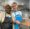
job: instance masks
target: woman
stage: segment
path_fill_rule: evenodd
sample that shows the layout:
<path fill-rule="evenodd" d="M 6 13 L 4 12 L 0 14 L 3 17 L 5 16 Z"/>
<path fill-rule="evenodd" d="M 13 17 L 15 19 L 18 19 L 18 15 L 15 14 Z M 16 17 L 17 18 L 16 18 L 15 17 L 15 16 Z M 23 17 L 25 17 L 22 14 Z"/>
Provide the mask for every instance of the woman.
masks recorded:
<path fill-rule="evenodd" d="M 12 5 L 13 7 L 12 6 L 13 13 L 12 14 L 13 18 L 12 16 L 13 22 L 14 22 L 13 29 L 19 29 L 19 27 L 22 21 L 22 12 L 17 10 L 17 3 L 15 2 L 14 1 Z"/>
<path fill-rule="evenodd" d="M 12 29 L 12 22 L 11 11 L 11 6 L 8 5 L 8 4 L 4 7 L 5 9 L 5 19 L 3 23 L 2 22 L 3 27 L 1 28 L 6 29 Z"/>

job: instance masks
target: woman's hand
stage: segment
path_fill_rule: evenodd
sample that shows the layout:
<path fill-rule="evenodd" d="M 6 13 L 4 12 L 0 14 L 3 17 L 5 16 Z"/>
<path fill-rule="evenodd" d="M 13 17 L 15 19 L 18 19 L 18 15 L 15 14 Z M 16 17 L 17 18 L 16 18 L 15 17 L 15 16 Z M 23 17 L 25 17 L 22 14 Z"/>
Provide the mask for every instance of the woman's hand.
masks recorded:
<path fill-rule="evenodd" d="M 21 24 L 20 23 L 17 19 L 16 22 L 17 24 Z"/>

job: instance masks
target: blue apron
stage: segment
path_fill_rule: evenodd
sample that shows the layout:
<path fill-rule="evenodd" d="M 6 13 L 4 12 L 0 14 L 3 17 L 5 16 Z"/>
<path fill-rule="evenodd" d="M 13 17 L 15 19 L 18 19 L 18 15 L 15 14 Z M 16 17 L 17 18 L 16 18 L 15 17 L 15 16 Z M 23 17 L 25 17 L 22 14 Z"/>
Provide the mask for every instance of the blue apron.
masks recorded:
<path fill-rule="evenodd" d="M 15 15 L 15 19 L 19 21 L 20 22 L 22 22 L 22 16 L 18 14 L 19 15 Z M 14 24 L 14 29 L 19 29 L 19 24 Z"/>

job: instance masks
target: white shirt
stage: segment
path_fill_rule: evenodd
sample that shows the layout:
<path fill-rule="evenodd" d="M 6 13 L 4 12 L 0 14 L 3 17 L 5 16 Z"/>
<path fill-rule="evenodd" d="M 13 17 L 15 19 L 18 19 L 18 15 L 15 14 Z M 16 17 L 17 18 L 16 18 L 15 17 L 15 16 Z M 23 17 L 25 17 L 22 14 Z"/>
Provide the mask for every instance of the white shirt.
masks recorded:
<path fill-rule="evenodd" d="M 22 12 L 20 11 L 15 11 L 17 12 L 13 12 L 12 15 L 13 16 L 15 17 L 15 13 L 16 15 L 19 14 L 22 16 Z"/>

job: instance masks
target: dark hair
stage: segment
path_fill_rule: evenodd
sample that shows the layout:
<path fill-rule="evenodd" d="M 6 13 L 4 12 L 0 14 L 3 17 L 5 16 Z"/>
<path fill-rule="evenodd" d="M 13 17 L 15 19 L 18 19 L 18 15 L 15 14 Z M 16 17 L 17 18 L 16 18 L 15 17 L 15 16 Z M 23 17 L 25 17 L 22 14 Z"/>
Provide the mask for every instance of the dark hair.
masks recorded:
<path fill-rule="evenodd" d="M 6 5 L 5 8 L 6 13 L 10 14 L 11 12 L 11 6 L 10 5 Z"/>
<path fill-rule="evenodd" d="M 30 20 L 30 15 L 29 18 Z"/>
<path fill-rule="evenodd" d="M 12 3 L 17 5 L 17 3 L 15 2 Z"/>

